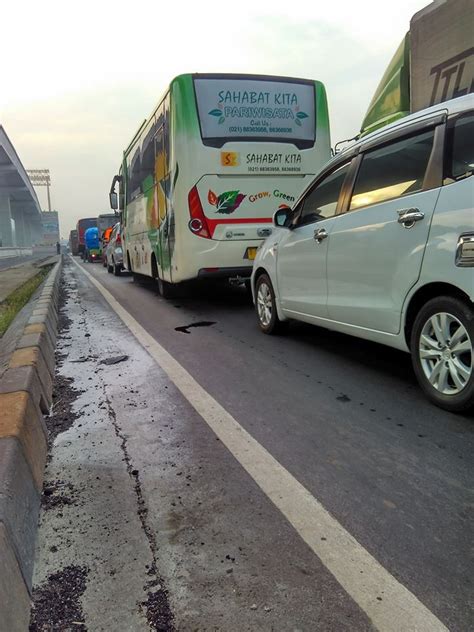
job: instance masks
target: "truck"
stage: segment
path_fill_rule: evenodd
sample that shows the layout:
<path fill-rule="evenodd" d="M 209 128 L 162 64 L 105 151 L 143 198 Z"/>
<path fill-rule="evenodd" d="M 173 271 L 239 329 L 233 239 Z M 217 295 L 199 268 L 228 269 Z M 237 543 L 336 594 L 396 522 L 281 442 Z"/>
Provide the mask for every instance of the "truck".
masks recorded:
<path fill-rule="evenodd" d="M 105 230 L 112 227 L 116 224 L 119 219 L 118 214 L 112 213 L 105 213 L 103 214 L 99 214 L 97 220 L 97 226 L 99 230 L 99 238 L 101 239 Z"/>
<path fill-rule="evenodd" d="M 82 218 L 78 220 L 76 228 L 78 237 L 78 255 L 83 256 L 85 249 L 85 231 L 89 228 L 97 226 L 97 218 L 96 217 L 92 218 Z"/>
<path fill-rule="evenodd" d="M 410 29 L 403 39 L 382 78 L 375 92 L 361 126 L 361 135 L 367 134 L 409 114 L 451 99 L 474 92 L 474 2 L 470 0 L 436 0 L 415 14 L 410 21 Z"/>
<path fill-rule="evenodd" d="M 76 230 L 71 230 L 69 236 L 69 247 L 71 252 L 73 256 L 77 256 L 79 253 L 78 246 L 79 248 L 78 237 L 78 231 Z"/>
<path fill-rule="evenodd" d="M 89 227 L 85 232 L 85 249 L 83 255 L 83 261 L 92 263 L 101 259 L 102 257 L 102 252 L 101 245 L 99 237 L 99 231 L 98 227 Z"/>
<path fill-rule="evenodd" d="M 106 213 L 98 215 L 98 234 L 100 243 L 101 253 L 101 258 L 105 266 L 105 252 L 108 242 L 111 233 L 114 226 L 119 220 L 119 215 L 115 213 Z"/>

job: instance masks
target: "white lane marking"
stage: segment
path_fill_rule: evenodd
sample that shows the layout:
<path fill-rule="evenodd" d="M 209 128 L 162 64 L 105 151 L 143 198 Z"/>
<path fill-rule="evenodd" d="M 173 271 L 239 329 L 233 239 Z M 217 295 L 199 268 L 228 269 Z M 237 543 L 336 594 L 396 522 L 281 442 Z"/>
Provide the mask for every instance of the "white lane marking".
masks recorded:
<path fill-rule="evenodd" d="M 444 624 L 406 588 L 399 582 L 332 517 L 315 497 L 302 485 L 219 404 L 120 304 L 105 287 L 80 265 L 74 261 L 141 344 L 164 371 L 188 401 L 267 496 L 281 512 L 345 590 L 367 615 L 375 627 L 384 632 L 439 632 L 449 630 Z"/>

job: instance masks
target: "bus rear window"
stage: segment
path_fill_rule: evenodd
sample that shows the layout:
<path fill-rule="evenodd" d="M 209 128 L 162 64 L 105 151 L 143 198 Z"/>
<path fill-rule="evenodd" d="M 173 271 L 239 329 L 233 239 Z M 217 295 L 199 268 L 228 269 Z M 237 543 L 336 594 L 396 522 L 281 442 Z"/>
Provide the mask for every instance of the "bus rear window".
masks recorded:
<path fill-rule="evenodd" d="M 264 80 L 245 78 L 195 78 L 194 83 L 203 144 L 219 147 L 229 140 L 244 140 L 292 143 L 301 148 L 313 147 L 315 140 L 315 87 L 313 82 Z"/>

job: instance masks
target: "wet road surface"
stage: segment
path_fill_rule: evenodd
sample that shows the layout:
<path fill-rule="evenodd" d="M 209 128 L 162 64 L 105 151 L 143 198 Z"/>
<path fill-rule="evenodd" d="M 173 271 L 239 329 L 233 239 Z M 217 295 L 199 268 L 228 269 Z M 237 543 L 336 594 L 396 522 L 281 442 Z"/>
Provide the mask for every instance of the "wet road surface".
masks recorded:
<path fill-rule="evenodd" d="M 408 356 L 387 348 L 309 326 L 294 324 L 284 338 L 267 337 L 259 332 L 249 300 L 240 288 L 220 289 L 217 294 L 204 287 L 169 302 L 160 298 L 152 285 L 110 275 L 99 265 L 84 266 L 115 298 L 297 481 L 322 503 L 323 507 L 388 571 L 451 630 L 470 630 L 474 624 L 472 606 L 473 420 L 436 409 L 425 400 L 416 385 Z M 370 630 L 370 619 L 352 600 L 238 464 L 205 425 L 145 354 L 134 378 L 134 400 L 142 418 L 137 432 L 127 414 L 122 421 L 141 473 L 151 533 L 156 534 L 160 567 L 179 629 L 219 629 Z M 103 348 L 135 357 L 138 352 L 123 325 L 107 307 L 98 293 L 75 267 L 69 270 L 77 285 L 77 296 L 90 312 L 83 319 L 97 336 L 102 330 Z M 112 386 L 121 364 L 99 371 Z M 157 417 L 172 410 L 175 422 L 156 428 Z M 144 420 L 156 400 L 157 409 L 153 422 Z M 166 465 L 156 477 L 157 463 Z M 172 433 L 163 443 L 162 433 Z"/>

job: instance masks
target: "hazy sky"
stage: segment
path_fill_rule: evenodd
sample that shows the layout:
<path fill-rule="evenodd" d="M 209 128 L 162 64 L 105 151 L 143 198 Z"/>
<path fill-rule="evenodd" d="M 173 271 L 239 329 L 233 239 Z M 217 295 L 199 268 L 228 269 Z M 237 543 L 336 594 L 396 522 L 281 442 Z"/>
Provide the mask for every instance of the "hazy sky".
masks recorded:
<path fill-rule="evenodd" d="M 148 116 L 172 77 L 183 72 L 245 72 L 293 76 L 322 80 L 326 86 L 330 111 L 332 144 L 357 133 L 371 97 L 397 46 L 408 29 L 411 15 L 428 4 L 430 0 L 399 0 L 395 2 L 368 0 L 319 1 L 297 0 L 252 1 L 204 0 L 193 4 L 178 1 L 146 0 L 82 0 L 78 3 L 52 0 L 19 0 L 2 4 L 1 16 L 0 54 L 2 60 L 0 98 L 0 119 L 26 168 L 49 168 L 51 172 L 53 208 L 60 212 L 61 235 L 66 237 L 80 216 L 93 216 L 109 210 L 108 195 L 111 179 L 119 168 L 122 152 L 143 119 Z M 39 200 L 46 209 L 45 189 L 38 189 Z"/>

